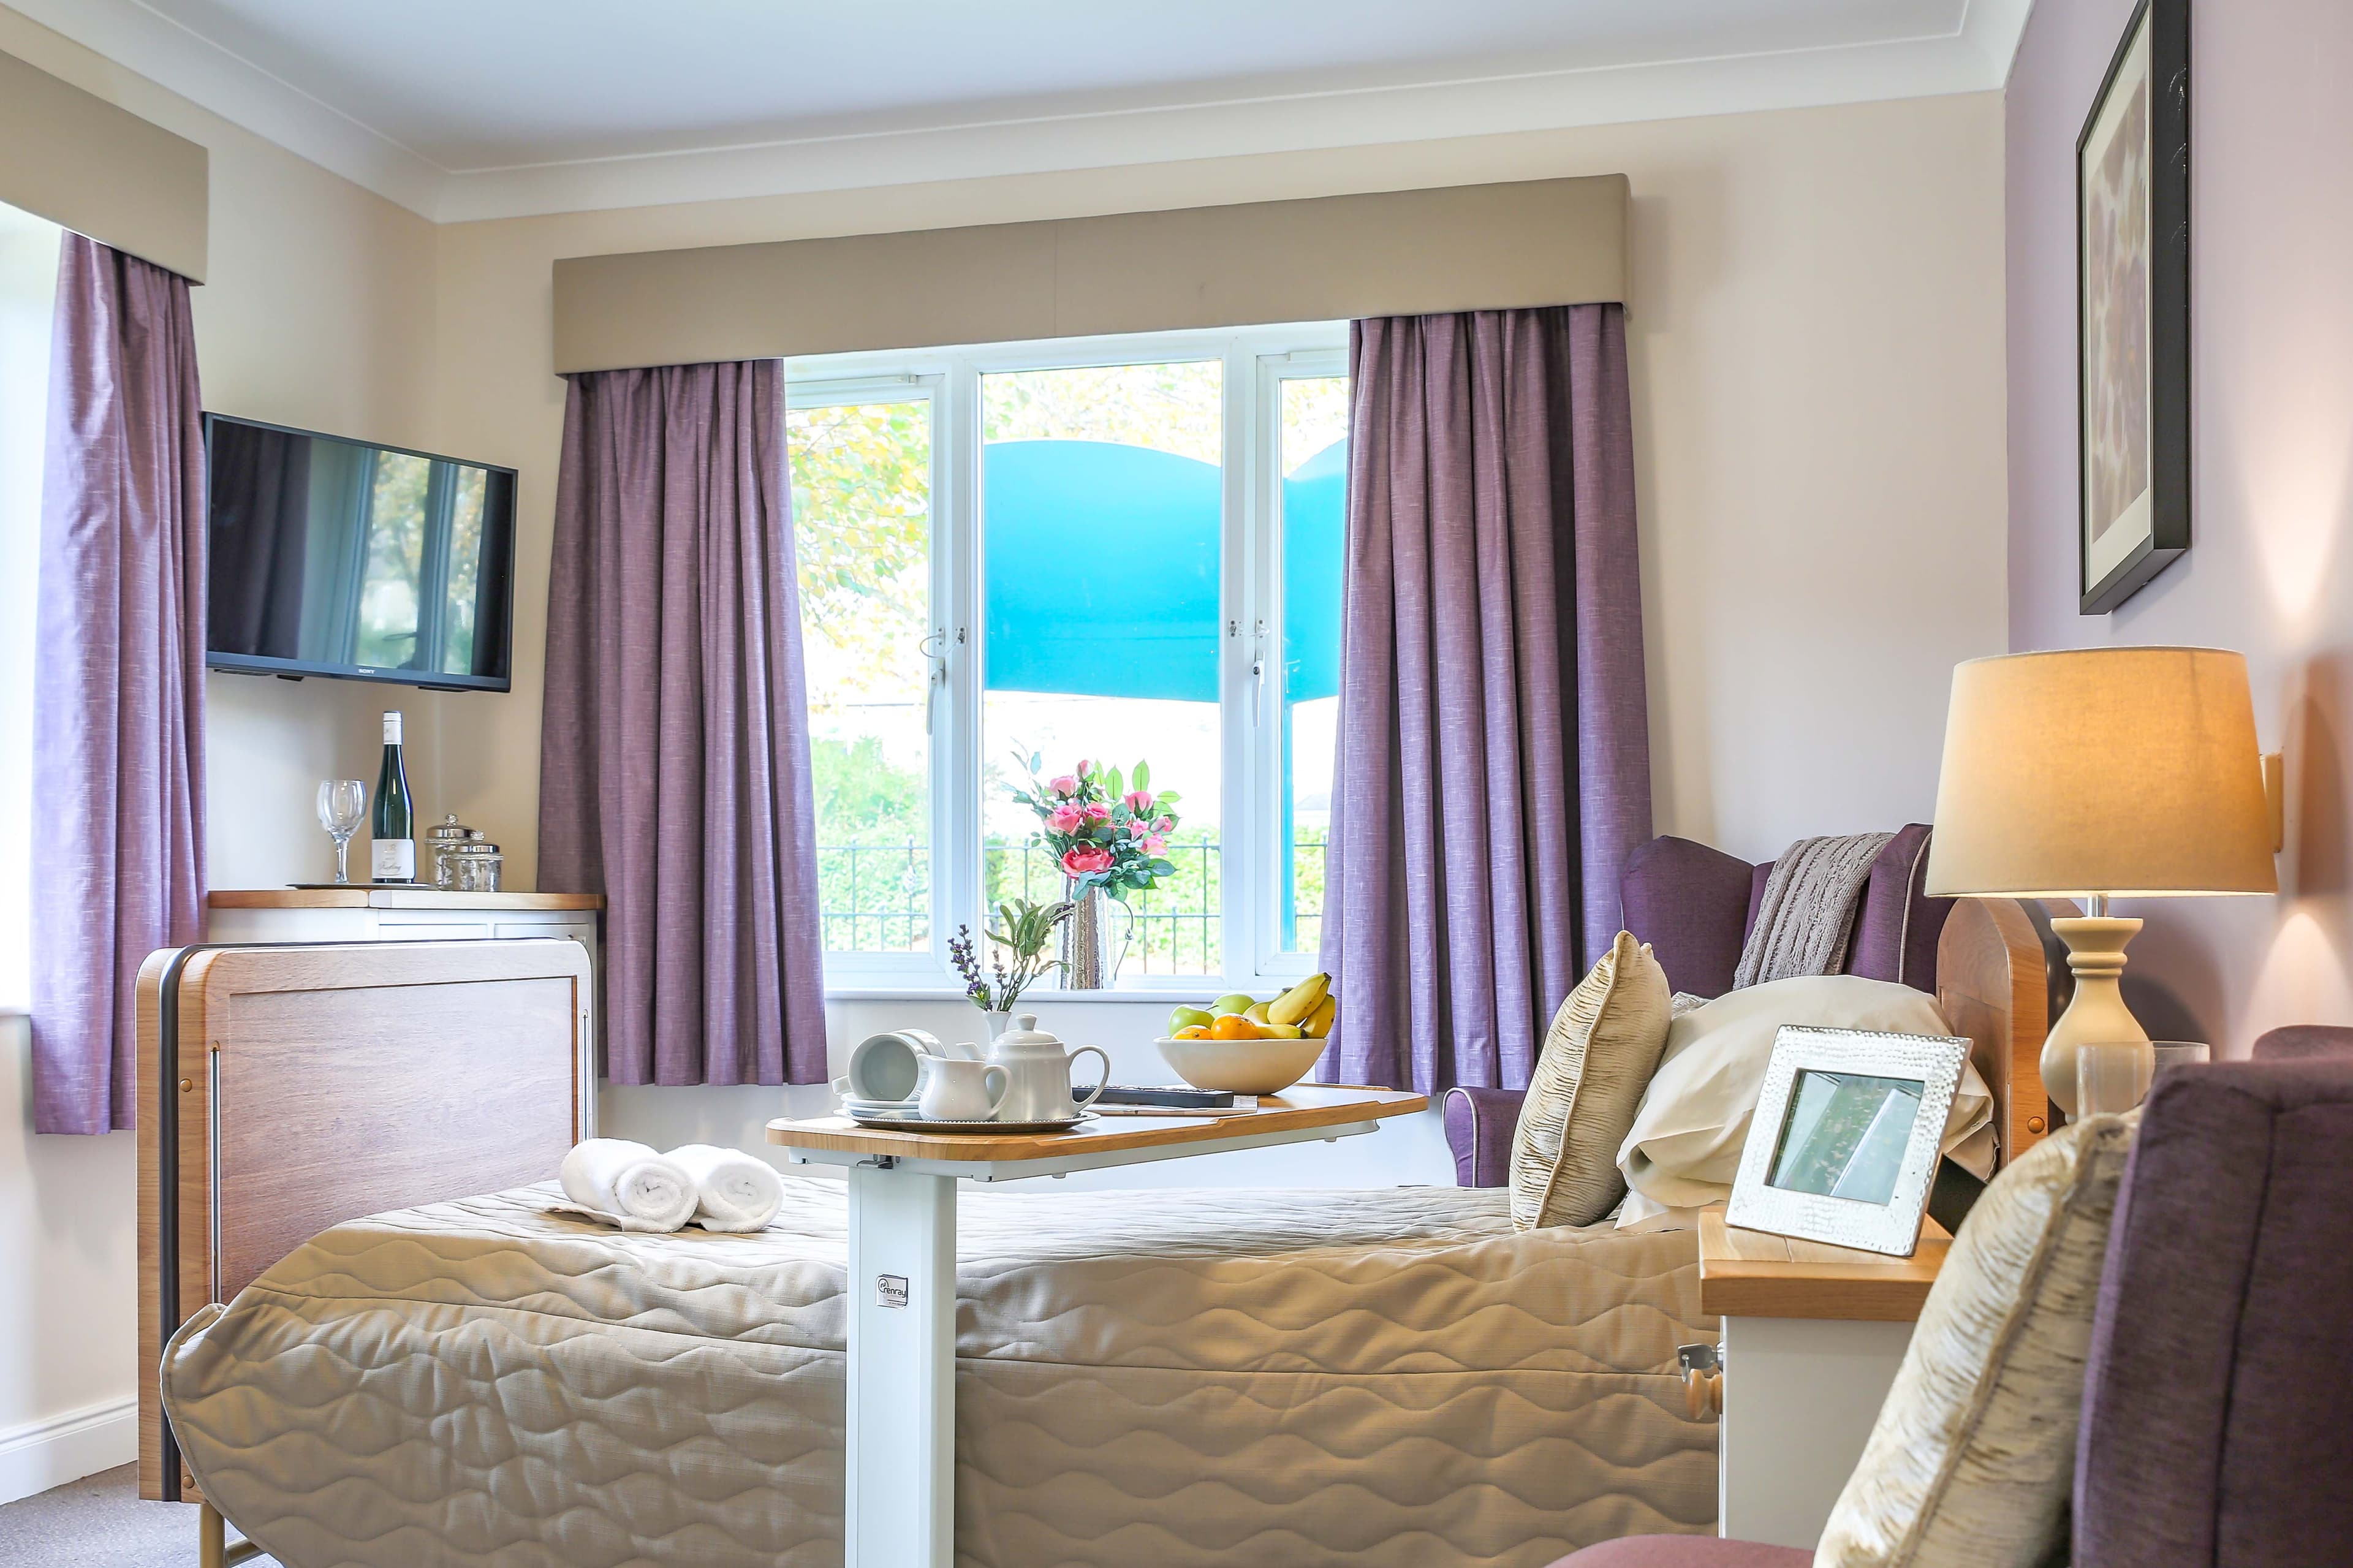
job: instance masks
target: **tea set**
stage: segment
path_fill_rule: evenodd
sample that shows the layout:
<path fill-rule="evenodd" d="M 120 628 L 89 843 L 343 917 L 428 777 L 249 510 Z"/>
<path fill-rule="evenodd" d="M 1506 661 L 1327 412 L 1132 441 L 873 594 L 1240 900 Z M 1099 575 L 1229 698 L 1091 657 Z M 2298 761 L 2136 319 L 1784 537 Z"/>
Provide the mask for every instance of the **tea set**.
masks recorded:
<path fill-rule="evenodd" d="M 1005 1132 L 1059 1130 L 1093 1119 L 1090 1107 L 1106 1088 L 1111 1068 L 1107 1054 L 1095 1046 L 1069 1050 L 1054 1035 L 1038 1029 L 1036 1015 L 1021 1015 L 982 1052 L 972 1045 L 946 1046 L 921 1028 L 894 1029 L 870 1036 L 852 1049 L 845 1076 L 833 1082 L 847 1115 L 862 1125 L 883 1128 Z M 1072 1066 L 1081 1057 L 1093 1055 L 1102 1066 L 1102 1077 L 1079 1098 L 1071 1089 Z"/>

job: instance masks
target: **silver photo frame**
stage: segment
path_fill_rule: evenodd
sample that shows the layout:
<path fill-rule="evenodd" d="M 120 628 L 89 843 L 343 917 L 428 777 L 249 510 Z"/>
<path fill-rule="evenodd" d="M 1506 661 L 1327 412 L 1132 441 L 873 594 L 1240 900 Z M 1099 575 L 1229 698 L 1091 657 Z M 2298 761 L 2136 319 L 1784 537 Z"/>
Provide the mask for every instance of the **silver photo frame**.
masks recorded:
<path fill-rule="evenodd" d="M 1726 1211 L 1727 1225 L 1892 1256 L 1908 1257 L 1915 1250 L 1923 1215 L 1941 1151 L 1942 1137 L 1971 1045 L 1964 1038 L 1789 1026 L 1779 1029 Z"/>

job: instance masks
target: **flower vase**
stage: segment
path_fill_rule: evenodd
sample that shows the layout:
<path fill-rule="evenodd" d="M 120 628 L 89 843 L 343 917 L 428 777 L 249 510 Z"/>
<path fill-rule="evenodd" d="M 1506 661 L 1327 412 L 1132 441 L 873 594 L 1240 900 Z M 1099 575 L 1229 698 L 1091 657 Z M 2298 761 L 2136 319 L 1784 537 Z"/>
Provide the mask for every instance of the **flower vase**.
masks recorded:
<path fill-rule="evenodd" d="M 1125 905 L 1110 898 L 1100 887 L 1071 888 L 1065 894 L 1074 907 L 1061 929 L 1062 989 L 1085 991 L 1113 988 L 1133 934 L 1134 917 Z"/>
<path fill-rule="evenodd" d="M 1013 1015 L 1010 1006 L 1001 1009 L 984 1010 L 988 1039 L 992 1044 L 1010 1026 Z"/>

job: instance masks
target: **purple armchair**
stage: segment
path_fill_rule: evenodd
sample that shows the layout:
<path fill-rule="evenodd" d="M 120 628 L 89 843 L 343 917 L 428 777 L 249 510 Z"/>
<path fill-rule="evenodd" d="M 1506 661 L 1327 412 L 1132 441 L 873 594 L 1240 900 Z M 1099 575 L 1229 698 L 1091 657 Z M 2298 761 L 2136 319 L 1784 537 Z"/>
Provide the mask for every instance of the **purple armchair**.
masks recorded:
<path fill-rule="evenodd" d="M 2115 1218 L 2088 1356 L 2073 1488 L 2072 1562 L 2078 1568 L 2289 1568 L 2347 1561 L 2353 1524 L 2353 1435 L 2341 1405 L 2353 1382 L 2353 1213 L 2342 1196 L 2353 1180 L 2353 1030 L 2302 1029 L 2264 1037 L 2254 1060 L 2182 1069 L 2162 1077 L 2148 1100 Z M 1554 1568 L 1808 1568 L 1811 1552 L 1701 1537 L 1643 1536 L 1606 1542 L 1573 1554 Z"/>
<path fill-rule="evenodd" d="M 1711 998 L 1729 991 L 1746 935 L 1755 920 L 1773 863 L 1757 865 L 1686 839 L 1662 836 L 1634 850 L 1620 883 L 1623 927 L 1651 947 L 1672 989 Z M 1874 862 L 1858 910 L 1845 972 L 1935 992 L 1937 942 L 1953 901 L 1923 894 L 1929 827 L 1913 824 L 1895 835 Z M 1456 1087 L 1443 1099 L 1446 1130 L 1461 1186 L 1504 1185 L 1523 1090 Z"/>

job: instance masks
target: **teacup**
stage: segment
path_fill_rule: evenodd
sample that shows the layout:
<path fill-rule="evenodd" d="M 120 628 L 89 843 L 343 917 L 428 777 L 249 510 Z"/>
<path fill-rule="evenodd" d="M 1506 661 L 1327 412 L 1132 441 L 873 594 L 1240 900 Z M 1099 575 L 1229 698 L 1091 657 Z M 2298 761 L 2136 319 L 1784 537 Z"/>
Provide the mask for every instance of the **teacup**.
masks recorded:
<path fill-rule="evenodd" d="M 900 1028 L 869 1036 L 852 1049 L 845 1076 L 833 1081 L 836 1092 L 845 1100 L 881 1103 L 910 1101 L 917 1096 L 921 1060 L 946 1055 L 938 1039 L 919 1028 Z"/>

